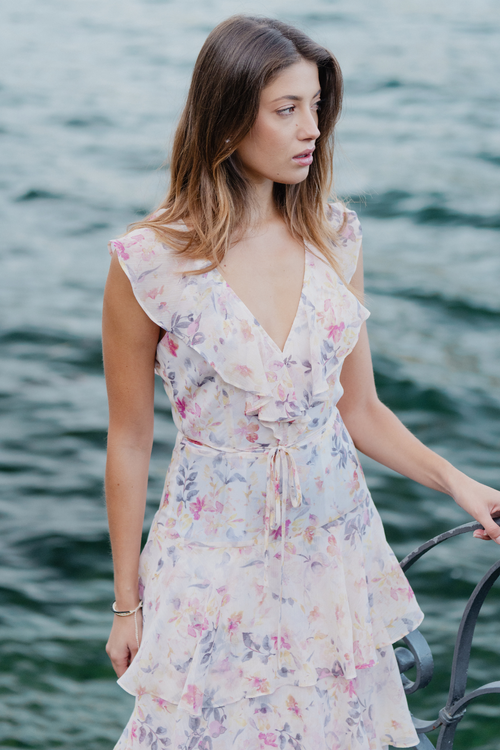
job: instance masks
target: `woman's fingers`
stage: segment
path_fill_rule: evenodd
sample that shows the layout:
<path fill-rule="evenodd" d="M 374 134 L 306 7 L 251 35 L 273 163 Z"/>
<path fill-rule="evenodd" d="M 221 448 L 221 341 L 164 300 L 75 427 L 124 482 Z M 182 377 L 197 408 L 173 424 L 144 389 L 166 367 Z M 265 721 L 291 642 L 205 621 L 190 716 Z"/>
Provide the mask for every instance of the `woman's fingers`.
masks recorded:
<path fill-rule="evenodd" d="M 495 522 L 491 516 L 489 516 L 482 518 L 478 519 L 483 526 L 484 530 L 479 529 L 474 532 L 474 536 L 483 540 L 492 540 L 499 544 L 500 544 L 500 528 Z"/>
<path fill-rule="evenodd" d="M 118 678 L 122 676 L 128 667 L 131 661 L 131 654 L 129 646 L 125 643 L 120 646 L 111 642 L 111 637 L 106 647 L 106 651 L 111 661 L 114 670 Z"/>
<path fill-rule="evenodd" d="M 462 479 L 459 486 L 453 496 L 458 505 L 464 509 L 484 527 L 473 532 L 474 537 L 483 540 L 493 540 L 500 545 L 500 528 L 494 520 L 500 516 L 500 491 L 475 481 L 468 477 L 462 474 Z"/>
<path fill-rule="evenodd" d="M 133 616 L 122 618 L 115 616 L 112 629 L 110 635 L 106 648 L 106 652 L 110 659 L 114 670 L 119 678 L 123 675 L 136 655 L 141 641 L 142 633 L 142 618 L 139 613 L 135 624 Z"/>
<path fill-rule="evenodd" d="M 480 539 L 486 541 L 491 541 L 491 539 L 487 532 L 482 529 L 480 529 L 473 532 L 473 536 L 478 539 Z"/>

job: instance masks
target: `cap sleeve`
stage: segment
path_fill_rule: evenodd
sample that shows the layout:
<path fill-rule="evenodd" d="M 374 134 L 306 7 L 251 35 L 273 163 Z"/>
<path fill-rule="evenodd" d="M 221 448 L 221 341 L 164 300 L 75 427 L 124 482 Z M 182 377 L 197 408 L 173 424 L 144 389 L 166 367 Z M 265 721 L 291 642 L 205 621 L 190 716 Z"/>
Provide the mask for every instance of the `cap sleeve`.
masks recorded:
<path fill-rule="evenodd" d="M 327 211 L 327 215 L 329 220 L 333 226 L 339 233 L 339 239 L 335 253 L 345 280 L 350 282 L 357 266 L 362 242 L 362 231 L 360 222 L 355 211 L 348 209 L 341 203 L 336 203 L 328 204 Z M 341 229 L 346 216 L 345 226 Z"/>
<path fill-rule="evenodd" d="M 109 251 L 111 255 L 116 252 L 120 265 L 130 281 L 134 295 L 142 308 L 154 323 L 165 330 L 170 330 L 172 313 L 172 302 L 179 293 L 180 275 L 177 271 L 176 257 L 173 250 L 159 240 L 152 229 L 144 228 L 139 228 L 118 239 L 111 240 L 108 244 Z"/>

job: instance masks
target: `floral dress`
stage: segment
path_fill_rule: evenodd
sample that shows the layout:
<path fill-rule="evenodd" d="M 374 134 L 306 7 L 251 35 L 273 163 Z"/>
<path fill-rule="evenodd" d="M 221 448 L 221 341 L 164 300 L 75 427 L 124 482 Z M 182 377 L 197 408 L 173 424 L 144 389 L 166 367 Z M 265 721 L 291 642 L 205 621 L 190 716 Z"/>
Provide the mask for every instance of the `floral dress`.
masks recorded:
<path fill-rule="evenodd" d="M 149 229 L 140 228 L 110 243 L 143 310 L 165 332 L 158 345 L 155 370 L 164 382 L 178 433 L 160 504 L 140 560 L 140 585 L 143 601 L 144 632 L 139 651 L 118 684 L 136 697 L 136 706 L 115 750 L 195 750 L 284 750 L 381 750 L 387 746 L 410 747 L 418 744 L 391 644 L 418 626 L 423 615 L 386 539 L 378 512 L 370 496 L 354 446 L 336 406 L 343 392 L 340 378 L 343 360 L 354 349 L 362 323 L 370 315 L 313 247 L 307 246 L 302 293 L 296 317 L 282 352 L 216 269 L 195 276 L 184 271 L 202 268 L 208 262 L 181 259 Z M 350 280 L 356 267 L 362 234 L 356 214 L 349 210 L 337 252 L 344 278 Z M 329 206 L 330 220 L 340 228 L 346 210 L 340 203 Z"/>

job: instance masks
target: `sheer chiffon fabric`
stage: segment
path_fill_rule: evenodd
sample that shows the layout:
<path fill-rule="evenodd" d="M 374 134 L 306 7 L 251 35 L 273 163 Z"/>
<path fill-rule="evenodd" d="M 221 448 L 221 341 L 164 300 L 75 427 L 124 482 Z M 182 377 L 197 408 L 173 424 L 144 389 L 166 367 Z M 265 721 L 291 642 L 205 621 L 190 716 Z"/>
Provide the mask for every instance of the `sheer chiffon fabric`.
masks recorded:
<path fill-rule="evenodd" d="M 163 380 L 178 433 L 161 500 L 139 563 L 145 628 L 139 652 L 118 684 L 137 697 L 135 710 L 116 748 L 122 750 L 162 747 L 217 750 L 292 746 L 296 750 L 381 750 L 386 746 L 413 747 L 417 742 L 391 644 L 418 626 L 423 615 L 385 537 L 379 515 L 367 488 L 356 451 L 336 406 L 343 392 L 340 380 L 342 363 L 354 347 L 368 312 L 315 250 L 307 246 L 302 295 L 292 329 L 282 352 L 216 270 L 193 276 L 185 272 L 204 263 L 183 260 L 146 228 L 110 242 L 110 252 L 116 252 L 141 307 L 165 332 L 157 348 L 156 372 Z M 355 213 L 349 210 L 337 252 L 343 275 L 349 281 L 355 269 L 361 243 L 361 229 Z M 330 220 L 340 227 L 345 209 L 337 203 L 329 207 Z"/>

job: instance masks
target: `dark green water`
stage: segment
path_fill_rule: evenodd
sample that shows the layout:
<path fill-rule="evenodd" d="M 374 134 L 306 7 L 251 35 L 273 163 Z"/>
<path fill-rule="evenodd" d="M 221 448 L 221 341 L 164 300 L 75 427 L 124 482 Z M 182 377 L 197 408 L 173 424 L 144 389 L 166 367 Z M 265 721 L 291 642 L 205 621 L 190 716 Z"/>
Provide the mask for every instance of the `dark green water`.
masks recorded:
<path fill-rule="evenodd" d="M 379 394 L 421 439 L 476 478 L 500 489 L 500 126 L 500 7 L 497 2 L 387 0 L 237 2 L 233 0 L 191 3 L 133 0 L 77 3 L 6 0 L 1 12 L 0 43 L 5 58 L 0 68 L 0 174 L 1 256 L 0 405 L 2 420 L 0 527 L 0 748 L 111 750 L 129 714 L 133 700 L 117 687 L 103 647 L 111 624 L 112 578 L 102 491 L 107 413 L 99 341 L 100 302 L 108 263 L 106 242 L 161 198 L 166 177 L 156 170 L 164 157 L 197 51 L 210 28 L 220 19 L 240 10 L 272 14 L 299 24 L 336 52 L 346 75 L 346 110 L 339 129 L 338 191 L 353 196 L 363 222 L 370 330 Z M 427 617 L 421 629 L 433 648 L 437 671 L 429 687 L 410 702 L 416 713 L 431 719 L 445 702 L 455 633 L 468 595 L 499 554 L 498 547 L 462 536 L 431 552 L 409 575 Z M 366 461 L 366 473 L 393 547 L 400 558 L 427 538 L 468 519 L 453 501 Z M 499 620 L 500 586 L 493 587 L 476 628 L 468 688 L 500 678 Z M 500 697 L 480 700 L 469 710 L 457 733 L 455 750 L 499 750 Z M 175 433 L 164 394 L 158 390 L 156 432 L 146 524 L 155 512 Z"/>

